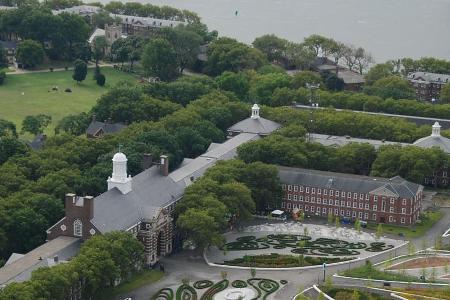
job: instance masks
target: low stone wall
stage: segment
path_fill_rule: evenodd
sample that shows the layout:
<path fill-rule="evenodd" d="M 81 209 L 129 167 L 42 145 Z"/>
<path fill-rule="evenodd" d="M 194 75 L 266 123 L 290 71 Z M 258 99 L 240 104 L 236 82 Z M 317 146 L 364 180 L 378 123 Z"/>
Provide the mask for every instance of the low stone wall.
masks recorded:
<path fill-rule="evenodd" d="M 381 287 L 379 288 L 385 287 L 385 284 L 390 284 L 390 287 L 399 288 L 430 288 L 430 287 L 438 289 L 445 289 L 449 287 L 449 285 L 444 283 L 430 283 L 410 282 L 412 283 L 407 282 L 395 281 L 381 280 L 371 279 L 357 278 L 342 276 L 334 274 L 332 278 L 335 284 L 340 286 L 353 285 L 351 286 L 366 287 L 370 284 L 370 286 L 375 287 Z"/>

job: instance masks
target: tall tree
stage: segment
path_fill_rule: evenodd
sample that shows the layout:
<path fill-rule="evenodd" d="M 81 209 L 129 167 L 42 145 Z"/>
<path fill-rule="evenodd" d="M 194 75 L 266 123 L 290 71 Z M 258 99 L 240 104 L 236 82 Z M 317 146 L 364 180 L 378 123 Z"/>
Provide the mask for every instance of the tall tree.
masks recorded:
<path fill-rule="evenodd" d="M 179 74 L 179 68 L 177 62 L 176 53 L 172 45 L 166 39 L 160 38 L 153 39 L 145 46 L 141 61 L 145 71 L 149 76 L 157 77 L 163 81 L 167 81 L 176 78 Z"/>
<path fill-rule="evenodd" d="M 255 39 L 252 44 L 255 48 L 260 50 L 261 52 L 265 54 L 270 62 L 278 62 L 285 56 L 285 52 L 287 47 L 288 41 L 285 39 L 280 38 L 273 34 L 267 34 L 262 36 Z"/>
<path fill-rule="evenodd" d="M 52 117 L 44 114 L 38 114 L 40 115 L 32 116 L 26 116 L 22 123 L 22 132 L 29 132 L 33 134 L 43 133 L 42 132 L 51 122 Z"/>
<path fill-rule="evenodd" d="M 85 80 L 87 73 L 87 63 L 79 59 L 77 59 L 74 64 L 74 72 L 72 76 L 73 79 L 79 83 L 84 80 Z"/>
<path fill-rule="evenodd" d="M 25 40 L 18 45 L 16 56 L 18 62 L 22 63 L 25 68 L 30 67 L 34 67 L 42 63 L 44 59 L 44 52 L 43 48 L 41 44 L 35 41 L 31 40 Z"/>

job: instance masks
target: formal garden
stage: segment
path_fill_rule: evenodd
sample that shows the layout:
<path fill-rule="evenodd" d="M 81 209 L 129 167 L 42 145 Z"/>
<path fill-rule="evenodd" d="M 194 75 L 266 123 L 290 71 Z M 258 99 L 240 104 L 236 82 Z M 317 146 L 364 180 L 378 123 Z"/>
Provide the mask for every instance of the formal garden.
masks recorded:
<path fill-rule="evenodd" d="M 250 226 L 237 233 L 226 234 L 227 242 L 221 249 L 213 247 L 205 252 L 206 257 L 210 263 L 233 266 L 265 268 L 280 268 L 301 267 L 342 262 L 371 256 L 377 253 L 391 249 L 403 242 L 381 237 L 377 238 L 369 234 L 346 228 L 338 228 L 320 225 L 308 225 L 296 223 L 279 223 Z"/>
<path fill-rule="evenodd" d="M 282 280 L 278 281 L 265 278 L 257 278 L 253 277 L 249 279 L 237 279 L 233 281 L 226 278 L 226 273 L 222 272 L 222 280 L 215 282 L 208 280 L 202 280 L 196 281 L 191 284 L 188 279 L 183 280 L 181 285 L 177 286 L 163 288 L 150 298 L 150 300 L 235 300 L 264 300 L 279 290 L 283 285 L 287 284 L 287 280 Z"/>

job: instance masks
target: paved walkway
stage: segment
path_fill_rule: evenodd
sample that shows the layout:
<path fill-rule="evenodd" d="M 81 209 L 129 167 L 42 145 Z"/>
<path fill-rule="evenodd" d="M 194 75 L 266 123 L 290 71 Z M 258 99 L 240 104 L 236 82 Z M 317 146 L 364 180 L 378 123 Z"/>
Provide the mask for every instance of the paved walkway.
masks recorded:
<path fill-rule="evenodd" d="M 15 70 L 15 71 L 6 72 L 7 75 L 17 75 L 26 74 L 43 73 L 47 73 L 51 72 L 49 67 L 48 69 L 36 70 L 16 69 Z M 113 65 L 114 64 L 106 63 L 102 63 L 98 65 L 101 67 L 112 67 Z M 54 72 L 66 71 L 66 69 L 64 68 L 54 68 L 53 71 Z M 88 68 L 95 68 L 95 64 L 90 63 L 89 65 L 88 63 Z M 75 68 L 73 67 L 68 67 L 67 71 L 68 70 L 72 70 Z"/>

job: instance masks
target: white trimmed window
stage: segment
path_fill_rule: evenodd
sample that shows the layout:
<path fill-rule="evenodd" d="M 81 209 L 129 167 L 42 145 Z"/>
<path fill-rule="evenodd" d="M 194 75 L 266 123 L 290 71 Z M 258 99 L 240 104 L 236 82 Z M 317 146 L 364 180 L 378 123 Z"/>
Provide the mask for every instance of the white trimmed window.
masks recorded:
<path fill-rule="evenodd" d="M 367 213 L 364 214 L 364 218 L 366 221 L 369 217 L 369 214 Z"/>
<path fill-rule="evenodd" d="M 403 199 L 402 201 L 402 205 L 406 205 L 406 199 Z"/>
<path fill-rule="evenodd" d="M 350 199 L 351 199 L 351 192 L 348 192 L 347 194 L 347 198 Z M 355 194 L 356 196 L 356 193 Z"/>
<path fill-rule="evenodd" d="M 352 205 L 350 201 L 347 201 L 347 207 L 351 208 Z"/>
<path fill-rule="evenodd" d="M 377 205 L 373 205 L 373 211 L 377 211 Z"/>
<path fill-rule="evenodd" d="M 345 207 L 346 202 L 345 201 L 341 201 L 341 206 L 344 207 Z"/>
<path fill-rule="evenodd" d="M 315 188 L 311 188 L 311 193 L 314 194 L 315 194 Z"/>
<path fill-rule="evenodd" d="M 309 187 L 306 187 L 305 192 L 308 193 L 309 193 Z"/>
<path fill-rule="evenodd" d="M 357 199 L 358 198 L 358 194 L 356 193 L 353 194 L 353 199 Z"/>
<path fill-rule="evenodd" d="M 292 195 L 290 194 L 288 194 L 288 200 L 291 200 L 292 199 Z"/>
<path fill-rule="evenodd" d="M 317 198 L 317 203 L 320 204 L 321 204 L 321 198 Z"/>
<path fill-rule="evenodd" d="M 339 200 L 335 200 L 335 205 L 338 206 L 339 206 Z"/>
<path fill-rule="evenodd" d="M 326 207 L 322 208 L 322 214 L 326 214 L 327 213 L 327 209 L 325 208 Z"/>
<path fill-rule="evenodd" d="M 335 196 L 338 197 L 339 197 L 339 191 L 336 191 Z"/>
<path fill-rule="evenodd" d="M 292 185 L 288 185 L 288 191 L 292 191 Z"/>
<path fill-rule="evenodd" d="M 296 185 L 294 185 L 294 191 L 297 192 L 298 190 L 298 186 Z"/>
<path fill-rule="evenodd" d="M 404 208 L 402 208 L 402 214 L 406 214 L 406 209 Z"/>
<path fill-rule="evenodd" d="M 317 190 L 317 194 L 321 195 L 319 194 L 321 194 L 321 189 L 319 187 Z"/>
<path fill-rule="evenodd" d="M 339 210 L 337 209 L 335 209 L 335 215 L 338 215 L 339 214 Z"/>
<path fill-rule="evenodd" d="M 352 215 L 355 219 L 356 218 L 357 212 L 356 211 L 352 211 Z"/>
<path fill-rule="evenodd" d="M 310 202 L 310 198 L 311 197 L 307 196 L 306 195 L 305 202 Z"/>
<path fill-rule="evenodd" d="M 389 222 L 393 222 L 394 220 L 393 216 L 389 216 Z"/>
<path fill-rule="evenodd" d="M 327 199 L 323 199 L 323 204 L 327 204 L 328 200 L 327 202 Z"/>
<path fill-rule="evenodd" d="M 334 192 L 333 190 L 330 190 L 330 196 L 333 196 Z"/>
<path fill-rule="evenodd" d="M 73 224 L 73 228 L 74 236 L 81 237 L 82 237 L 82 223 L 80 219 L 76 219 Z"/>
<path fill-rule="evenodd" d="M 395 203 L 395 199 L 391 197 L 390 200 L 390 204 L 394 204 Z"/>
<path fill-rule="evenodd" d="M 302 203 L 303 201 L 303 196 L 299 196 L 299 199 Z"/>
<path fill-rule="evenodd" d="M 365 199 L 368 200 L 369 200 L 369 194 L 366 194 Z"/>
<path fill-rule="evenodd" d="M 357 202 L 353 202 L 353 208 L 357 208 Z"/>
<path fill-rule="evenodd" d="M 375 213 L 373 213 L 372 218 L 372 220 L 376 221 L 377 219 L 377 214 Z"/>
<path fill-rule="evenodd" d="M 315 211 L 315 207 L 313 206 L 311 206 L 311 212 L 314 212 Z"/>
<path fill-rule="evenodd" d="M 359 197 L 360 200 L 363 200 L 364 198 L 364 194 L 360 194 Z"/>
<path fill-rule="evenodd" d="M 346 212 L 346 216 L 349 217 L 350 217 L 351 213 L 351 211 L 347 210 Z"/>
<path fill-rule="evenodd" d="M 405 222 L 405 218 L 402 217 L 401 219 L 401 223 L 404 224 Z"/>
<path fill-rule="evenodd" d="M 359 203 L 359 209 L 362 209 L 363 207 L 363 203 Z"/>
<path fill-rule="evenodd" d="M 341 197 L 344 197 L 345 199 L 345 192 L 343 191 L 342 190 Z"/>
<path fill-rule="evenodd" d="M 315 203 L 315 197 L 311 197 L 311 203 Z"/>
<path fill-rule="evenodd" d="M 369 204 L 367 202 L 365 205 L 365 209 L 368 210 L 369 208 Z"/>
<path fill-rule="evenodd" d="M 390 213 L 394 213 L 394 207 L 390 207 L 390 211 L 389 209 Z"/>
<path fill-rule="evenodd" d="M 299 188 L 300 192 L 303 192 L 303 186 L 300 186 L 300 190 Z"/>
<path fill-rule="evenodd" d="M 298 195 L 295 194 L 293 197 L 294 201 L 298 201 Z"/>
<path fill-rule="evenodd" d="M 362 212 L 358 212 L 358 218 L 361 219 L 362 219 Z"/>
<path fill-rule="evenodd" d="M 305 205 L 305 211 L 309 211 L 309 206 L 307 205 Z"/>
<path fill-rule="evenodd" d="M 290 209 L 291 207 L 291 203 L 287 203 L 287 209 Z"/>
<path fill-rule="evenodd" d="M 328 190 L 326 189 L 324 189 L 323 192 L 324 195 L 328 195 Z"/>
<path fill-rule="evenodd" d="M 375 195 L 374 197 L 374 201 L 377 201 L 378 200 L 378 196 Z"/>

